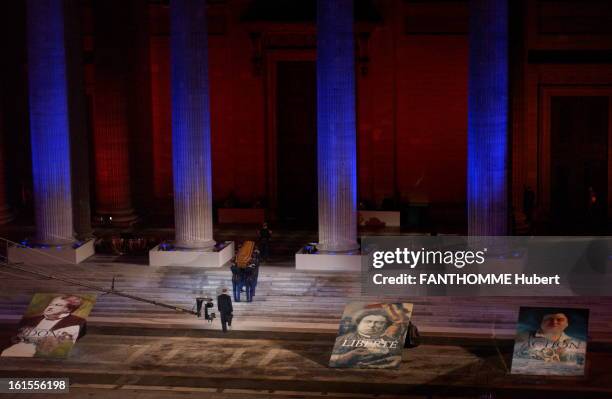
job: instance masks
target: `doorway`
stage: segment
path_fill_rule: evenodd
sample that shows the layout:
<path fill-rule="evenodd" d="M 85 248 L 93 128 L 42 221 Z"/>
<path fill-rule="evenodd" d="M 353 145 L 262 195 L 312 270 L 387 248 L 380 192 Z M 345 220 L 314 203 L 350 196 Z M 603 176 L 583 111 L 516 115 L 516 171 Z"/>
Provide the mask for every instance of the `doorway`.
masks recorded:
<path fill-rule="evenodd" d="M 550 96 L 550 205 L 553 227 L 556 232 L 564 234 L 596 234 L 605 231 L 607 221 L 609 169 L 608 154 L 609 150 L 610 104 L 610 96 Z"/>
<path fill-rule="evenodd" d="M 276 184 L 278 220 L 284 224 L 302 227 L 317 226 L 317 143 L 316 120 L 316 62 L 309 60 L 298 60 L 296 61 L 277 61 L 276 69 Z"/>

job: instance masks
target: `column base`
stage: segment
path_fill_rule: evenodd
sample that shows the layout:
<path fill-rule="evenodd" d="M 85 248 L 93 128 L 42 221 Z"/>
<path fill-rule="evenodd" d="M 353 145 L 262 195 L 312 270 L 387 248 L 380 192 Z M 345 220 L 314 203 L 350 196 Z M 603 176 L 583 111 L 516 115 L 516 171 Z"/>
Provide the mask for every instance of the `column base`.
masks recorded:
<path fill-rule="evenodd" d="M 173 250 L 192 251 L 199 251 L 203 252 L 214 251 L 217 243 L 213 240 L 206 241 L 185 241 L 177 242 L 175 241 Z"/>
<path fill-rule="evenodd" d="M 162 244 L 155 247 L 149 251 L 149 266 L 187 266 L 192 267 L 215 268 L 221 267 L 230 261 L 234 255 L 234 241 L 227 241 L 222 244 L 208 250 L 198 249 L 193 250 L 180 248 L 163 249 Z"/>
<path fill-rule="evenodd" d="M 359 249 L 349 252 L 337 252 L 319 251 L 315 253 L 306 253 L 302 247 L 295 255 L 296 263 L 296 270 L 317 271 L 343 271 L 360 272 L 362 265 L 362 256 Z"/>
<path fill-rule="evenodd" d="M 18 245 L 8 246 L 8 258 L 9 262 L 14 263 L 20 262 L 26 264 L 44 265 L 53 264 L 78 264 L 95 254 L 94 244 L 94 240 L 89 240 L 76 247 L 75 244 L 69 245 L 49 246 L 37 245 L 33 247 L 29 247 Z"/>
<path fill-rule="evenodd" d="M 102 227 L 130 227 L 138 221 L 138 217 L 132 208 L 126 210 L 120 211 L 109 212 L 103 211 L 98 211 L 95 216 L 93 222 L 94 225 Z"/>
<path fill-rule="evenodd" d="M 346 242 L 332 245 L 320 244 L 317 245 L 317 249 L 321 252 L 339 253 L 350 252 L 354 251 L 359 250 L 359 244 L 356 242 Z"/>

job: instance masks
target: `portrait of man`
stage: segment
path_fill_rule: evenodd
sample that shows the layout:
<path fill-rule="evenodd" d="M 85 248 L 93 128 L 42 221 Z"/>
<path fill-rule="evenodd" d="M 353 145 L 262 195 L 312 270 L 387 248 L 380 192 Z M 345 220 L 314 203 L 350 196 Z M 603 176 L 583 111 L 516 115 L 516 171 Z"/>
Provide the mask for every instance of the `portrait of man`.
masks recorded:
<path fill-rule="evenodd" d="M 17 334 L 11 339 L 11 344 L 1 352 L 1 357 L 39 357 L 43 356 L 56 357 L 65 357 L 84 330 L 86 319 L 93 305 L 93 295 L 82 296 L 63 294 L 36 294 L 33 298 L 28 309 L 19 324 Z"/>
<path fill-rule="evenodd" d="M 586 340 L 588 325 L 588 310 L 584 309 L 527 308 L 521 308 L 514 349 L 512 368 L 512 374 L 563 375 L 583 375 L 586 355 Z"/>
<path fill-rule="evenodd" d="M 412 309 L 412 304 L 372 304 L 350 303 L 345 309 L 340 328 L 339 335 L 336 340 L 330 361 L 330 367 L 398 368 L 401 362 L 401 358 L 406 332 Z"/>

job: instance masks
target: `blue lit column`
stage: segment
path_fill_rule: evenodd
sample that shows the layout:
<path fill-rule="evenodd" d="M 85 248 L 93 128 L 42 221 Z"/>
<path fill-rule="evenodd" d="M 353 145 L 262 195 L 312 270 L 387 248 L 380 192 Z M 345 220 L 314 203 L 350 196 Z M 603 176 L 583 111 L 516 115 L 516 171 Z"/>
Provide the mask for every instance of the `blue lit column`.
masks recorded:
<path fill-rule="evenodd" d="M 346 251 L 358 248 L 357 238 L 356 187 L 356 130 L 353 16 L 353 0 L 317 0 L 317 101 L 318 179 L 318 212 L 319 242 L 318 249 L 328 251 Z"/>
<path fill-rule="evenodd" d="M 468 180 L 467 185 L 468 235 L 504 235 L 508 233 L 508 205 L 507 198 L 508 164 L 508 8 L 507 0 L 470 0 L 470 11 L 468 111 Z"/>
<path fill-rule="evenodd" d="M 172 102 L 172 133 L 175 223 L 175 246 L 183 248 L 208 248 L 214 246 L 212 223 L 211 149 L 208 70 L 207 27 L 204 0 L 171 0 L 171 80 Z"/>
<path fill-rule="evenodd" d="M 64 29 L 63 0 L 27 0 L 27 37 L 30 120 L 33 180 L 37 237 L 39 243 L 54 245 L 65 244 L 73 241 L 73 223 L 71 193 L 70 151 L 66 66 L 66 58 L 64 40 Z"/>

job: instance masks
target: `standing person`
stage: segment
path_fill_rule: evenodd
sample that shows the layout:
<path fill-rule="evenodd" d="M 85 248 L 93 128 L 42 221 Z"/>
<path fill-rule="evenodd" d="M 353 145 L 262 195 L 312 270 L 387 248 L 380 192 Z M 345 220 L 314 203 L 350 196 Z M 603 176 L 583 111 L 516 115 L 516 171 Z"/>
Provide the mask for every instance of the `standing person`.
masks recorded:
<path fill-rule="evenodd" d="M 223 332 L 227 332 L 227 327 L 231 326 L 233 315 L 233 308 L 231 298 L 227 292 L 227 288 L 223 288 L 221 295 L 218 296 L 217 301 L 218 308 L 220 315 L 221 319 L 221 323 Z"/>
<path fill-rule="evenodd" d="M 259 266 L 261 258 L 259 249 L 254 251 L 252 266 L 254 267 L 254 269 L 252 275 L 251 297 L 255 296 L 255 289 L 257 285 L 258 281 Z"/>
<path fill-rule="evenodd" d="M 257 282 L 257 266 L 254 264 L 250 264 L 245 270 L 245 282 L 246 290 L 247 302 L 252 302 Z"/>
<path fill-rule="evenodd" d="M 231 265 L 232 276 L 232 280 L 234 300 L 237 302 L 240 302 L 240 296 L 243 288 L 245 284 L 245 270 L 239 267 L 235 263 Z"/>
<path fill-rule="evenodd" d="M 206 320 L 210 323 L 212 323 L 215 317 L 215 316 L 214 312 L 209 312 L 209 308 L 211 311 L 214 306 L 212 298 L 207 298 L 207 302 L 204 306 L 205 320 Z"/>
<path fill-rule="evenodd" d="M 259 240 L 258 244 L 261 255 L 261 261 L 267 261 L 269 254 L 269 243 L 271 239 L 272 234 L 272 230 L 269 230 L 267 222 L 263 222 L 262 227 L 258 232 L 258 236 Z"/>

